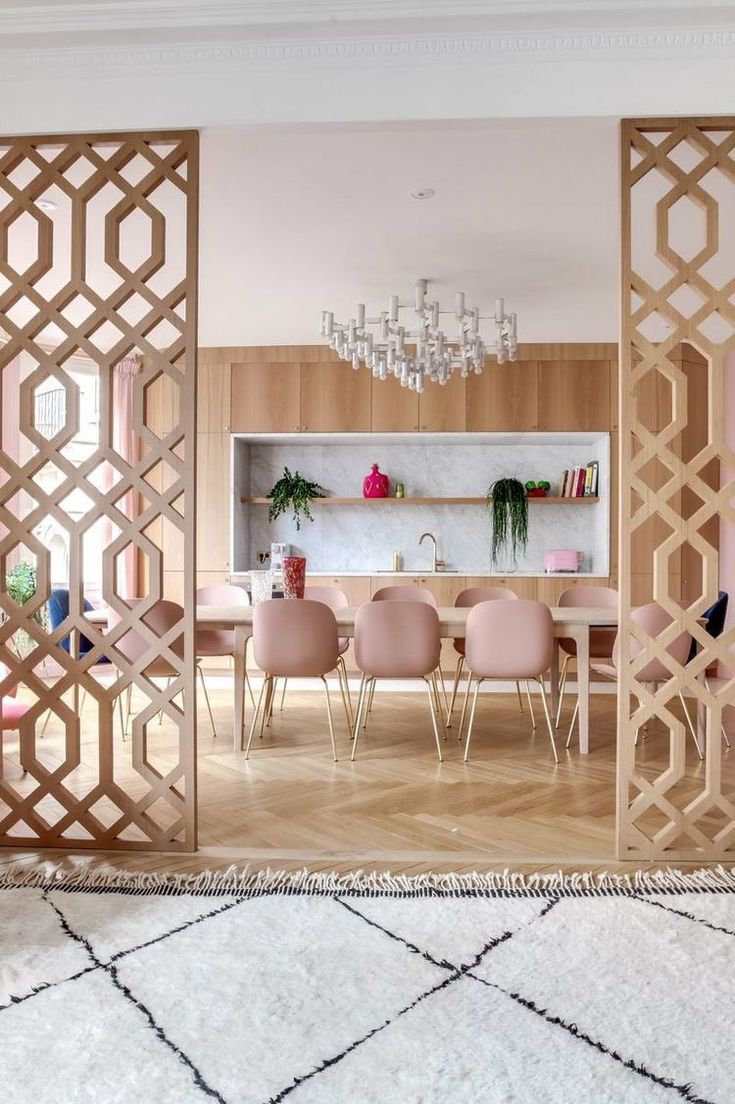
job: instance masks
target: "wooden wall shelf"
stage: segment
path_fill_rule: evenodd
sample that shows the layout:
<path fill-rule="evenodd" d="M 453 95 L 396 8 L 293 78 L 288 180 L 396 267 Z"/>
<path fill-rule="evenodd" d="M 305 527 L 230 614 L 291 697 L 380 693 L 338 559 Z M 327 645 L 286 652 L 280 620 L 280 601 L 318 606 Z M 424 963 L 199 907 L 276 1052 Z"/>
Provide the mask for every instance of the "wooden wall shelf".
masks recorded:
<path fill-rule="evenodd" d="M 406 497 L 402 498 L 390 497 L 383 498 L 343 497 L 329 497 L 312 499 L 309 506 L 353 505 L 486 505 L 487 501 L 486 497 Z M 597 496 L 575 497 L 545 496 L 547 497 L 529 497 L 528 501 L 530 505 L 541 504 L 590 505 L 597 503 L 601 500 Z M 264 497 L 242 497 L 240 503 L 250 505 L 270 505 L 271 499 Z"/>

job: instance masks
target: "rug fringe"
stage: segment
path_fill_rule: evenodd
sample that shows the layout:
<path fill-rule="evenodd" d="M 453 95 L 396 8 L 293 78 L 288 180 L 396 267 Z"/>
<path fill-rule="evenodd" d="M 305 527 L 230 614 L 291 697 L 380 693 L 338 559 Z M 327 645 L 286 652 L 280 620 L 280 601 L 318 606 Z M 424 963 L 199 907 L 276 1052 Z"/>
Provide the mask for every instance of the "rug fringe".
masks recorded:
<path fill-rule="evenodd" d="M 56 865 L 46 863 L 0 874 L 0 889 L 17 888 L 59 889 L 68 892 L 107 892 L 166 895 L 236 896 L 283 895 L 430 897 L 501 897 L 516 896 L 552 897 L 623 896 L 632 894 L 735 893 L 735 870 L 719 866 L 686 873 L 674 868 L 651 872 L 635 871 L 630 874 L 606 872 L 550 873 L 523 874 L 515 872 L 426 873 L 413 875 L 358 870 L 350 873 L 270 870 L 251 871 L 233 865 L 223 871 L 206 871 L 196 874 L 153 873 L 100 868 L 92 870 L 71 870 L 62 863 Z"/>

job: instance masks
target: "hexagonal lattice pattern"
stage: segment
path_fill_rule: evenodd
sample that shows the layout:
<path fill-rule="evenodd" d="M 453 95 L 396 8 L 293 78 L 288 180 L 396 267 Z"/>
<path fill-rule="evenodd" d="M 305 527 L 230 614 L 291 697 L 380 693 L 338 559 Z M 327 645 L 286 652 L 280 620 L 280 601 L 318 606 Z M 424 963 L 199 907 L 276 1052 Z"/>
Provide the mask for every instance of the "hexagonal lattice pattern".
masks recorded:
<path fill-rule="evenodd" d="M 623 190 L 623 301 L 629 305 L 623 321 L 621 439 L 621 593 L 619 718 L 622 735 L 618 765 L 619 793 L 628 795 L 618 810 L 618 850 L 621 858 L 700 859 L 735 858 L 735 795 L 722 785 L 720 726 L 723 706 L 735 703 L 731 648 L 735 643 L 735 629 L 727 630 L 715 641 L 705 633 L 700 617 L 718 596 L 719 518 L 735 523 L 731 501 L 735 492 L 733 456 L 725 441 L 724 358 L 735 349 L 735 242 L 720 230 L 720 198 L 735 181 L 735 119 L 625 121 L 622 132 Z M 654 599 L 672 615 L 670 627 L 653 639 L 631 622 L 632 573 L 651 574 Z M 668 729 L 669 761 L 654 777 L 633 734 L 648 724 Z M 679 689 L 708 721 L 704 767 L 697 762 L 678 701 Z M 681 666 L 666 650 L 685 631 L 702 646 L 694 660 Z M 655 685 L 638 679 L 639 673 L 656 657 L 671 675 Z M 716 658 L 731 674 L 711 680 L 704 670 Z M 705 408 L 697 431 L 688 433 L 690 413 L 698 403 Z M 687 367 L 682 348 L 694 349 Z"/>
<path fill-rule="evenodd" d="M 198 136 L 190 132 L 5 140 L 0 148 L 0 326 L 9 339 L 0 345 L 0 386 L 17 397 L 19 435 L 2 438 L 0 490 L 0 662 L 11 670 L 0 678 L 3 695 L 22 687 L 22 701 L 31 703 L 17 733 L 7 733 L 0 749 L 7 761 L 0 773 L 0 844 L 180 850 L 196 846 L 193 720 L 177 696 L 193 699 L 194 656 L 159 641 L 144 619 L 161 595 L 164 566 L 163 528 L 180 536 L 188 565 L 193 534 L 184 507 L 193 492 L 193 462 L 183 463 L 181 455 L 193 457 L 195 333 L 194 326 Z M 133 428 L 142 444 L 140 461 L 126 461 L 113 446 L 112 372 L 132 352 L 142 362 L 134 384 Z M 94 527 L 105 526 L 101 571 L 103 595 L 117 620 L 107 633 L 85 619 L 82 601 L 85 543 Z M 82 457 L 75 449 L 85 414 L 68 364 L 78 355 L 98 368 L 99 438 Z M 54 630 L 47 623 L 53 549 L 39 531 L 64 535 L 68 552 L 69 612 Z M 37 572 L 36 596 L 24 604 L 13 600 L 6 584 L 7 571 L 24 560 Z M 134 556 L 146 581 L 144 599 L 130 603 L 118 584 L 121 562 Z M 179 761 L 155 756 L 158 714 L 178 728 Z M 119 704 L 132 688 L 138 701 L 126 744 L 114 724 Z M 161 400 L 174 393 L 177 401 L 163 432 L 145 395 L 154 386 Z M 131 663 L 116 644 L 133 631 L 149 649 Z M 175 673 L 168 682 L 146 675 L 146 661 L 164 657 Z M 86 716 L 96 717 L 95 739 L 80 733 L 79 694 L 87 694 Z M 121 785 L 115 768 L 123 754 L 136 772 L 135 784 Z M 41 739 L 48 717 L 61 734 L 52 757 Z M 187 242 L 184 262 L 172 263 L 166 241 Z M 37 205 L 50 197 L 56 209 L 52 216 Z M 92 675 L 101 662 L 108 666 L 105 681 Z M 150 478 L 151 471 L 171 472 L 170 479 Z M 17 639 L 28 641 L 20 654 Z"/>

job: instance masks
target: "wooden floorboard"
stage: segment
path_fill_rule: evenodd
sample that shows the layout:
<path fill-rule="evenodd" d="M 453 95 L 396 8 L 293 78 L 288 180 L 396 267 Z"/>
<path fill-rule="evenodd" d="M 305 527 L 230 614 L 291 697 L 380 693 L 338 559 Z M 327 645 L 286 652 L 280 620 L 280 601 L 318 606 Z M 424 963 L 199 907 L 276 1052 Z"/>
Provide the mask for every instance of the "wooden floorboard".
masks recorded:
<path fill-rule="evenodd" d="M 455 727 L 447 732 L 444 763 L 438 763 L 424 698 L 416 693 L 377 693 L 369 725 L 361 735 L 357 761 L 349 762 L 350 747 L 344 716 L 336 710 L 339 762 L 332 763 L 322 695 L 310 692 L 289 691 L 283 713 L 277 710 L 263 740 L 256 740 L 250 760 L 232 749 L 232 696 L 225 688 L 211 691 L 219 736 L 213 740 L 204 711 L 200 710 L 199 763 L 200 850 L 195 856 L 132 852 L 92 853 L 79 849 L 41 851 L 24 847 L 0 851 L 0 865 L 5 869 L 42 861 L 63 862 L 71 868 L 111 865 L 135 870 L 189 872 L 230 867 L 330 870 L 379 869 L 405 872 L 515 869 L 523 871 L 657 869 L 661 864 L 622 864 L 614 862 L 615 698 L 604 695 L 592 697 L 591 754 L 582 758 L 576 748 L 563 749 L 571 702 L 558 732 L 559 764 L 554 764 L 545 727 L 532 730 L 528 711 L 519 716 L 516 696 L 492 694 L 481 698 L 470 763 L 464 765 Z M 83 737 L 82 762 L 69 786 L 82 794 L 95 778 L 92 714 Z M 667 735 L 653 726 L 641 750 L 641 764 L 653 774 L 663 766 L 668 749 Z M 152 751 L 159 765 L 174 762 L 174 729 L 165 723 L 151 730 Z M 130 790 L 139 783 L 130 763 L 130 744 L 118 744 L 118 777 Z M 50 728 L 42 743 L 42 756 L 49 766 L 61 760 L 61 737 Z M 683 792 L 701 782 L 704 769 L 690 747 Z M 20 776 L 10 739 L 6 738 L 6 778 Z M 735 784 L 735 751 L 724 759 L 723 774 L 728 783 Z"/>

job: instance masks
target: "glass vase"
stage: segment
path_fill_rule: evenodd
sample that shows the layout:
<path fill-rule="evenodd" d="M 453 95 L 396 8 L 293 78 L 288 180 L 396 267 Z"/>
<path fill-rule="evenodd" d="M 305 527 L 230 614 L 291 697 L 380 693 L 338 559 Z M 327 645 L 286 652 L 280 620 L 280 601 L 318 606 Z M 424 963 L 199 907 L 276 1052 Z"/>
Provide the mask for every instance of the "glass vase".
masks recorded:
<path fill-rule="evenodd" d="M 265 600 L 269 600 L 272 596 L 274 577 L 274 572 L 268 568 L 264 570 L 254 570 L 249 572 L 251 588 L 250 592 L 251 596 L 251 604 L 254 605 Z"/>

